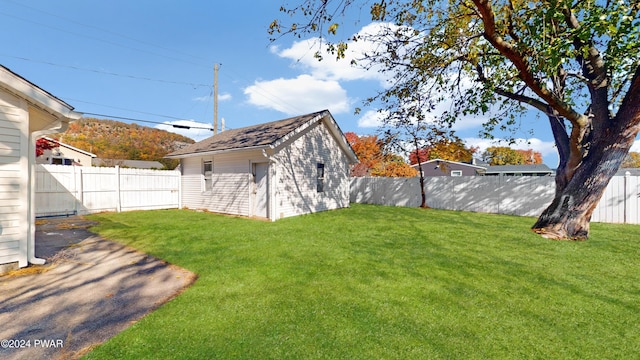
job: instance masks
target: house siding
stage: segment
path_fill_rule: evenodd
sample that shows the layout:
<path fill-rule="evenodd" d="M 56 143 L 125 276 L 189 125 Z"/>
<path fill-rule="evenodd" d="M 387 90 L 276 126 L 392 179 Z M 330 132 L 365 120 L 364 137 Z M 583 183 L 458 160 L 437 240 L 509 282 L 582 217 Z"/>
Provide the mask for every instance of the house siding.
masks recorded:
<path fill-rule="evenodd" d="M 268 218 L 273 221 L 281 218 L 345 207 L 349 207 L 349 166 L 358 159 L 328 110 L 324 111 L 221 133 L 170 155 L 181 159 L 182 183 L 182 207 Z M 211 175 L 203 175 L 205 161 L 212 161 Z M 322 188 L 318 185 L 318 173 L 323 173 Z M 205 182 L 212 185 L 210 192 L 204 189 Z"/>
<path fill-rule="evenodd" d="M 28 218 L 28 210 L 25 204 L 25 199 L 28 199 L 28 177 L 29 169 L 28 160 L 29 138 L 27 106 L 25 102 L 5 92 L 0 92 L 0 265 L 17 262 L 20 267 L 27 266 L 27 245 L 25 237 L 29 229 L 29 224 L 24 220 Z"/>
<path fill-rule="evenodd" d="M 283 218 L 308 213 L 341 208 L 349 206 L 349 161 L 327 128 L 320 123 L 284 147 L 273 156 L 276 166 L 273 174 L 274 180 L 275 195 L 274 218 Z M 317 163 L 324 163 L 324 192 L 317 192 Z"/>
<path fill-rule="evenodd" d="M 183 158 L 181 163 L 182 169 L 182 204 L 183 208 L 198 209 L 237 215 L 251 216 L 251 196 L 253 189 L 253 177 L 251 173 L 251 163 L 266 160 L 257 150 L 243 154 L 235 153 L 210 156 Z M 203 185 L 204 181 L 202 173 L 202 163 L 209 160 L 213 161 L 212 190 L 205 190 Z"/>
<path fill-rule="evenodd" d="M 71 159 L 82 166 L 92 166 L 92 158 L 91 156 L 66 147 L 63 144 L 52 150 L 45 150 L 42 155 L 36 158 L 36 164 L 53 164 L 53 158 L 62 158 Z"/>

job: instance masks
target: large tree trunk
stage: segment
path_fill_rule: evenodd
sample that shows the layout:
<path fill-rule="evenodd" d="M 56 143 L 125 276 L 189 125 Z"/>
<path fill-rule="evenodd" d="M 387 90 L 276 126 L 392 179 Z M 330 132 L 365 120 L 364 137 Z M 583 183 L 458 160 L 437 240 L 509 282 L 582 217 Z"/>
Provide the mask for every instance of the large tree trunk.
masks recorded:
<path fill-rule="evenodd" d="M 543 212 L 533 227 L 534 231 L 547 238 L 562 240 L 586 240 L 589 235 L 589 224 L 593 212 L 600 200 L 611 178 L 615 173 L 622 160 L 612 159 L 598 159 L 591 157 L 584 163 L 562 190 L 558 188 L 553 201 Z M 616 155 L 623 159 L 626 151 L 621 155 Z M 599 169 L 593 172 L 586 169 Z M 557 174 L 556 177 L 563 177 L 563 174 Z M 561 183 L 563 179 L 556 182 Z"/>
<path fill-rule="evenodd" d="M 562 161 L 556 175 L 556 193 L 553 201 L 543 212 L 532 229 L 543 236 L 551 239 L 584 240 L 589 237 L 589 223 L 593 212 L 605 191 L 608 184 L 619 168 L 633 143 L 640 129 L 640 104 L 628 101 L 611 123 L 609 127 L 602 130 L 595 139 L 589 141 L 589 147 L 578 167 L 574 169 L 566 168 L 566 161 Z M 562 147 L 558 146 L 562 160 Z M 560 137 L 556 137 L 557 143 Z"/>

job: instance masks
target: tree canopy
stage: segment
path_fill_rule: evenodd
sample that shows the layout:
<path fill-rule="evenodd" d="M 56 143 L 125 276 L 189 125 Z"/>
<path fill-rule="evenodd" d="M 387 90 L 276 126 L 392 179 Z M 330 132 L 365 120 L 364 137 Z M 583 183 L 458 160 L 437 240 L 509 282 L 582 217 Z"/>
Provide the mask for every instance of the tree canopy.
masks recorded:
<path fill-rule="evenodd" d="M 409 159 L 410 163 L 413 164 L 421 163 L 429 160 L 438 159 L 460 162 L 468 163 L 472 162 L 474 154 L 479 150 L 475 147 L 467 147 L 461 139 L 455 138 L 457 139 L 445 139 L 411 152 Z"/>
<path fill-rule="evenodd" d="M 537 152 L 530 149 L 529 150 L 513 149 L 509 147 L 501 146 L 494 146 L 486 149 L 482 156 L 484 161 L 485 161 L 491 165 L 523 165 L 542 164 L 542 156 L 540 152 Z"/>
<path fill-rule="evenodd" d="M 36 149 L 35 151 L 36 157 L 41 156 L 43 155 L 46 150 L 50 150 L 59 147 L 59 143 L 55 142 L 56 141 L 51 141 L 43 137 L 36 140 Z"/>
<path fill-rule="evenodd" d="M 352 132 L 348 132 L 344 134 L 359 159 L 359 163 L 352 166 L 351 171 L 351 176 L 373 176 L 396 177 L 412 177 L 417 175 L 417 171 L 406 163 L 402 158 L 398 156 L 385 151 L 384 143 L 378 139 L 376 135 L 363 135 L 359 136 Z"/>
<path fill-rule="evenodd" d="M 589 232 L 589 220 L 610 179 L 617 171 L 640 130 L 640 3 L 634 0 L 448 0 L 388 0 L 374 1 L 302 0 L 298 6 L 280 8 L 292 21 L 289 25 L 278 19 L 271 23 L 270 30 L 274 37 L 280 32 L 301 36 L 307 34 L 322 35 L 329 52 L 341 59 L 347 53 L 347 41 L 365 41 L 376 44 L 357 61 L 359 66 L 380 71 L 389 77 L 389 86 L 373 96 L 368 103 L 378 105 L 389 113 L 388 119 L 445 128 L 466 114 L 477 114 L 485 117 L 484 134 L 490 137 L 495 130 L 513 128 L 524 109 L 538 109 L 552 131 L 560 159 L 556 175 L 556 196 L 532 228 L 545 237 L 561 239 L 587 239 Z M 341 26 L 352 8 L 369 9 L 371 20 L 379 24 L 377 33 L 339 37 Z M 432 113 L 437 105 L 448 101 L 452 105 L 437 114 Z"/>

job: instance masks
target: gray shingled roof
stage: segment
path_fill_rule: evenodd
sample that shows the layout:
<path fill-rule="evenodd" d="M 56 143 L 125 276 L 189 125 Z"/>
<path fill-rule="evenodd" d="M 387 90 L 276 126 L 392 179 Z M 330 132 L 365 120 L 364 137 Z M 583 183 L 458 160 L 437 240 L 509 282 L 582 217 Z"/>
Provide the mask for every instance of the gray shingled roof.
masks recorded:
<path fill-rule="evenodd" d="M 245 148 L 263 147 L 271 145 L 309 121 L 328 112 L 326 109 L 318 112 L 252 126 L 224 131 L 199 142 L 185 147 L 167 155 L 167 157 L 175 157 L 183 155 L 199 153 L 223 151 Z"/>

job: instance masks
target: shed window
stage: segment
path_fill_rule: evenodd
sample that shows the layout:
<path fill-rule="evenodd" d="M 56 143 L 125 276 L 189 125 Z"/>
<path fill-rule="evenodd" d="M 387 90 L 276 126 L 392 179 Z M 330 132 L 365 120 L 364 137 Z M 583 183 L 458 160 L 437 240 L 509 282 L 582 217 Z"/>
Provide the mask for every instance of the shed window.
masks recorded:
<path fill-rule="evenodd" d="M 208 191 L 212 190 L 212 180 L 213 166 L 213 162 L 211 161 L 204 161 L 203 164 L 203 171 L 204 187 L 204 191 Z"/>
<path fill-rule="evenodd" d="M 60 165 L 71 165 L 73 164 L 73 160 L 71 159 L 59 157 L 53 157 L 51 160 L 51 164 Z"/>
<path fill-rule="evenodd" d="M 324 191 L 324 175 L 325 177 L 324 170 L 324 164 L 322 163 L 317 163 L 317 192 L 319 193 Z"/>
<path fill-rule="evenodd" d="M 462 170 L 452 170 L 451 172 L 451 176 L 453 177 L 457 177 L 462 176 Z"/>

